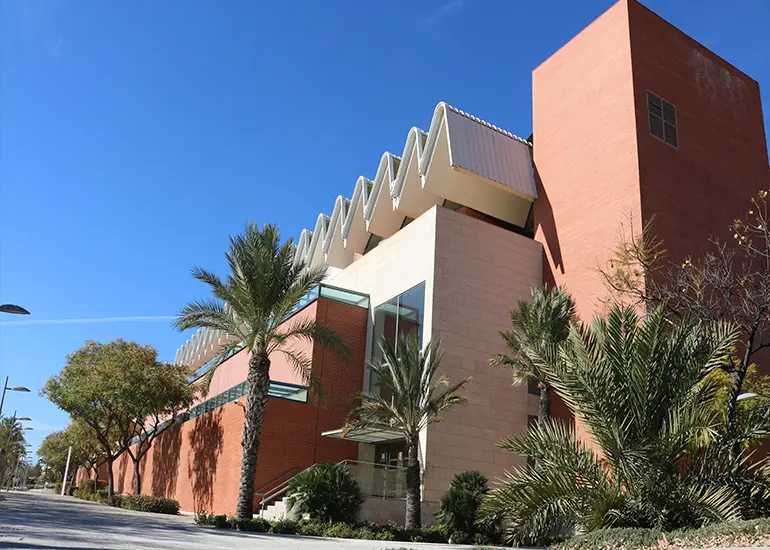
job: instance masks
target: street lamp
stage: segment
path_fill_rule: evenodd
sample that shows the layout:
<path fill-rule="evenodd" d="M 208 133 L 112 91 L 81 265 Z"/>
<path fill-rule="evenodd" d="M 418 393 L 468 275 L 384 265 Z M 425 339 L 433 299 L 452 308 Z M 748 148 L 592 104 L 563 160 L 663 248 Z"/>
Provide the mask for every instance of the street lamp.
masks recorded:
<path fill-rule="evenodd" d="M 12 304 L 2 304 L 0 307 L 0 312 L 4 313 L 15 314 L 28 315 L 31 313 L 24 308 L 20 306 Z"/>
<path fill-rule="evenodd" d="M 23 386 L 9 387 L 8 386 L 9 377 L 7 375 L 2 394 L 2 396 L 0 399 L 0 415 L 2 414 L 2 410 L 4 402 L 6 391 L 13 391 L 29 393 L 31 390 Z"/>

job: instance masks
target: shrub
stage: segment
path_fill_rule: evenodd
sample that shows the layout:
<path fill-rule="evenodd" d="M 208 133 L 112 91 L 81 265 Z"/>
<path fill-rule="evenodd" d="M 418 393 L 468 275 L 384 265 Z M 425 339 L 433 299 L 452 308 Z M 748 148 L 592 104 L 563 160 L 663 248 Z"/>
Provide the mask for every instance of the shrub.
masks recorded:
<path fill-rule="evenodd" d="M 471 544 L 473 541 L 473 537 L 474 536 L 462 531 L 453 531 L 449 537 L 448 542 L 452 544 Z"/>
<path fill-rule="evenodd" d="M 433 526 L 422 528 L 422 532 L 425 542 L 434 543 L 444 543 L 448 542 L 448 531 L 446 526 L 440 525 L 435 525 Z"/>
<path fill-rule="evenodd" d="M 247 521 L 245 525 L 240 528 L 243 530 L 253 532 L 260 532 L 262 533 L 270 531 L 271 525 L 269 521 L 262 518 L 253 518 Z"/>
<path fill-rule="evenodd" d="M 212 516 L 205 511 L 201 510 L 194 514 L 194 520 L 197 525 L 211 525 L 210 519 Z"/>
<path fill-rule="evenodd" d="M 326 523 L 353 522 L 356 514 L 364 500 L 363 495 L 357 481 L 345 465 L 334 463 L 326 463 L 308 469 L 294 477 L 290 483 L 286 503 L 288 509 L 303 514 L 308 514 L 311 520 Z"/>
<path fill-rule="evenodd" d="M 602 529 L 571 538 L 557 547 L 574 549 L 587 550 L 601 548 L 608 550 L 624 548 L 646 547 L 657 546 L 664 533 L 656 529 L 638 528 L 618 528 L 616 529 Z"/>
<path fill-rule="evenodd" d="M 175 515 L 179 513 L 179 504 L 176 500 L 163 497 L 144 495 L 115 495 L 117 501 L 112 504 L 125 509 L 147 512 Z"/>
<path fill-rule="evenodd" d="M 324 536 L 324 532 L 327 526 L 327 525 L 316 522 L 310 521 L 304 521 L 299 523 L 298 527 L 297 534 L 307 536 Z"/>
<path fill-rule="evenodd" d="M 381 530 L 375 534 L 375 540 L 382 541 L 395 541 L 396 539 L 394 535 L 391 531 L 387 530 Z"/>
<path fill-rule="evenodd" d="M 323 534 L 325 537 L 336 538 L 353 538 L 355 530 L 349 524 L 345 523 L 337 523 L 329 525 L 325 530 Z"/>
<path fill-rule="evenodd" d="M 378 529 L 373 529 L 368 526 L 360 526 L 362 527 L 357 527 L 354 531 L 352 538 L 364 540 L 375 540 L 378 533 Z"/>
<path fill-rule="evenodd" d="M 467 471 L 456 475 L 452 481 L 450 487 L 441 500 L 436 515 L 439 524 L 446 526 L 448 532 L 461 531 L 473 536 L 477 531 L 476 522 L 479 508 L 483 499 L 489 491 L 487 478 L 477 471 Z"/>
<path fill-rule="evenodd" d="M 284 519 L 273 523 L 269 531 L 270 533 L 281 534 L 297 534 L 298 530 L 298 522 L 292 520 L 288 520 Z"/>
<path fill-rule="evenodd" d="M 228 526 L 229 524 L 227 516 L 223 514 L 218 515 L 211 515 L 208 519 L 210 523 L 208 524 L 217 528 L 223 528 Z"/>

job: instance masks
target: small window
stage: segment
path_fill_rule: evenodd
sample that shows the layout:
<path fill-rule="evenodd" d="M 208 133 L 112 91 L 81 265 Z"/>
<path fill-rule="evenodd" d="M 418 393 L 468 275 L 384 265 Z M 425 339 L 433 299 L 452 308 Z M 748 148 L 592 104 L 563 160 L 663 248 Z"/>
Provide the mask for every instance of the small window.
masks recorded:
<path fill-rule="evenodd" d="M 653 136 L 678 149 L 678 132 L 676 114 L 676 107 L 650 91 L 647 91 L 647 98 L 650 132 Z"/>
<path fill-rule="evenodd" d="M 534 378 L 530 378 L 528 381 L 528 393 L 531 395 L 539 396 L 540 395 L 540 391 L 539 384 L 538 380 Z"/>

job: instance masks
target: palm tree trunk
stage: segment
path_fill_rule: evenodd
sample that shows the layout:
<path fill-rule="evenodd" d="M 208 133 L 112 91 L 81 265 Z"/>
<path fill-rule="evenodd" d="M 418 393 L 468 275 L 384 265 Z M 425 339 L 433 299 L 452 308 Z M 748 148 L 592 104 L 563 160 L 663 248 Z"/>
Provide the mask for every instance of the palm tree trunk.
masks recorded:
<path fill-rule="evenodd" d="M 236 513 L 239 520 L 250 520 L 253 516 L 256 467 L 260 440 L 270 381 L 269 376 L 270 361 L 268 356 L 254 353 L 249 362 L 249 371 L 247 379 L 249 386 L 248 390 L 242 442 L 242 466 Z"/>
<path fill-rule="evenodd" d="M 421 487 L 419 453 L 419 441 L 418 437 L 413 437 L 407 440 L 408 448 L 408 457 L 406 475 L 406 487 L 407 485 L 405 527 L 408 529 L 419 528 L 421 525 L 421 496 L 420 491 Z"/>
<path fill-rule="evenodd" d="M 538 385 L 540 394 L 538 412 L 538 424 L 542 426 L 547 423 L 550 417 L 550 388 L 546 382 L 539 381 Z"/>

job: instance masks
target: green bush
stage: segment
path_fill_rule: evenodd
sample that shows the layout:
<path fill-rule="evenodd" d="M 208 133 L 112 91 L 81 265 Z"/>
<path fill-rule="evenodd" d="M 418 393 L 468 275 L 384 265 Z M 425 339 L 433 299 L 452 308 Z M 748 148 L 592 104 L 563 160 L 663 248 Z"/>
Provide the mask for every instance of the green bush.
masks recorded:
<path fill-rule="evenodd" d="M 281 534 L 297 534 L 298 530 L 298 522 L 291 520 L 280 520 L 273 523 L 269 531 L 270 533 Z"/>
<path fill-rule="evenodd" d="M 126 509 L 146 512 L 167 514 L 174 515 L 178 514 L 179 508 L 179 504 L 176 500 L 163 497 L 144 495 L 115 495 L 118 499 L 113 505 Z"/>
<path fill-rule="evenodd" d="M 194 522 L 199 525 L 207 525 L 205 526 L 211 525 L 210 519 L 212 516 L 202 509 L 194 514 Z"/>
<path fill-rule="evenodd" d="M 324 536 L 324 532 L 327 526 L 327 525 L 321 523 L 310 521 L 304 521 L 299 523 L 298 527 L 297 534 L 307 536 Z"/>
<path fill-rule="evenodd" d="M 352 523 L 364 500 L 363 495 L 357 481 L 346 466 L 338 463 L 327 463 L 305 470 L 291 480 L 286 501 L 287 508 L 300 514 L 308 514 L 311 520 L 326 523 L 338 523 L 343 522 Z"/>
<path fill-rule="evenodd" d="M 770 536 L 770 518 L 718 523 L 699 528 L 666 532 L 655 529 L 634 529 L 622 528 L 598 530 L 590 533 L 572 537 L 556 546 L 553 550 L 616 550 L 658 546 L 660 541 L 665 539 L 668 545 L 687 548 L 707 547 L 767 546 L 767 541 Z"/>
<path fill-rule="evenodd" d="M 382 541 L 395 541 L 396 539 L 394 535 L 391 531 L 387 530 L 381 530 L 375 534 L 375 540 Z"/>
<path fill-rule="evenodd" d="M 425 540 L 425 542 L 434 543 L 444 543 L 448 542 L 448 531 L 446 527 L 442 525 L 434 525 L 422 529 L 422 533 Z"/>
<path fill-rule="evenodd" d="M 227 515 L 221 514 L 219 515 L 213 515 L 209 516 L 209 525 L 218 528 L 222 528 L 230 526 L 228 520 Z"/>
<path fill-rule="evenodd" d="M 245 526 L 242 530 L 253 532 L 262 532 L 260 533 L 269 532 L 271 525 L 269 521 L 262 518 L 253 518 L 247 522 Z"/>
<path fill-rule="evenodd" d="M 485 496 L 489 492 L 488 479 L 477 471 L 467 471 L 456 475 L 452 481 L 450 487 L 441 500 L 436 515 L 439 524 L 446 526 L 448 532 L 461 531 L 473 536 L 478 530 L 476 524 L 479 508 Z"/>
<path fill-rule="evenodd" d="M 353 527 L 349 524 L 345 523 L 337 523 L 328 525 L 324 532 L 323 536 L 333 538 L 345 538 L 343 539 L 353 538 L 355 532 Z"/>
<path fill-rule="evenodd" d="M 351 538 L 363 540 L 376 540 L 376 538 L 379 530 L 370 528 L 369 526 L 362 526 L 355 529 Z"/>
<path fill-rule="evenodd" d="M 554 548 L 567 549 L 577 549 L 586 550 L 602 548 L 608 550 L 626 548 L 646 547 L 657 546 L 663 535 L 661 531 L 655 529 L 641 528 L 618 528 L 614 529 L 603 529 L 570 538 Z"/>
<path fill-rule="evenodd" d="M 473 543 L 473 535 L 467 533 L 462 531 L 453 531 L 449 537 L 448 542 L 452 544 L 469 544 Z"/>

